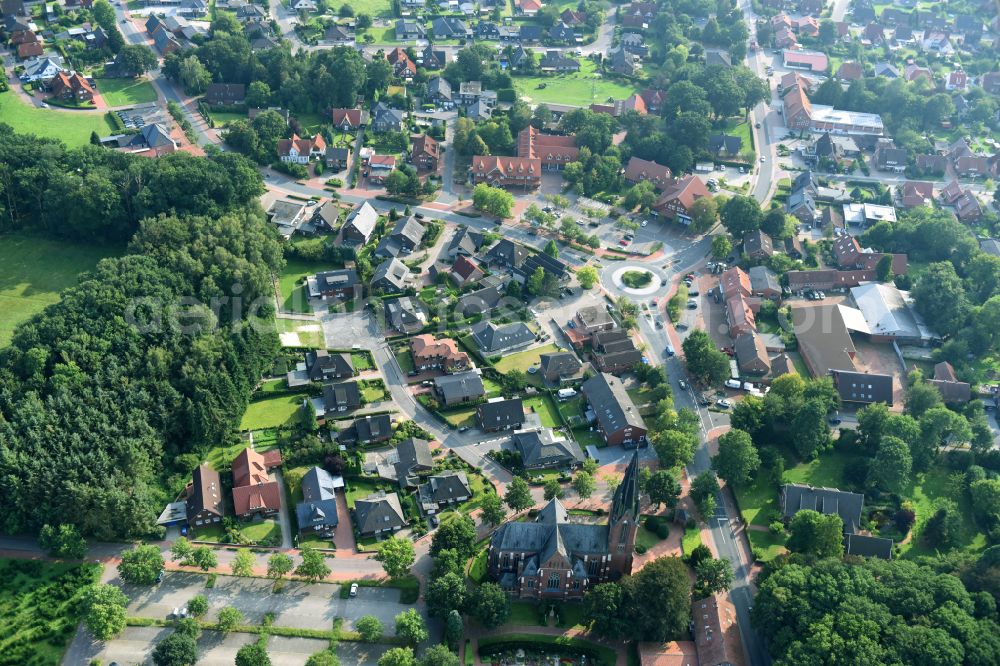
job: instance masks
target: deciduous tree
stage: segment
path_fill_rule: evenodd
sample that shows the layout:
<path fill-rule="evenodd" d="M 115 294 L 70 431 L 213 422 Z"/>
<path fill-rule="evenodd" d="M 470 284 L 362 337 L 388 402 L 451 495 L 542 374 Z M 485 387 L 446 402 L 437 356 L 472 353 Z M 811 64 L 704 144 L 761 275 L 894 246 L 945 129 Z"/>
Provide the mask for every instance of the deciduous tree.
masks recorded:
<path fill-rule="evenodd" d="M 381 638 L 384 628 L 383 624 L 377 617 L 370 615 L 366 615 L 359 618 L 355 623 L 355 628 L 363 640 L 370 643 L 378 642 Z"/>
<path fill-rule="evenodd" d="M 84 599 L 84 623 L 92 635 L 99 640 L 107 641 L 115 637 L 126 627 L 126 607 L 129 600 L 117 586 L 104 584 L 91 586 Z"/>
<path fill-rule="evenodd" d="M 750 435 L 742 430 L 732 429 L 719 437 L 719 445 L 718 454 L 712 458 L 712 465 L 721 477 L 732 484 L 741 485 L 749 482 L 760 466 L 760 458 Z"/>
<path fill-rule="evenodd" d="M 390 537 L 381 543 L 375 556 L 376 560 L 382 563 L 384 571 L 392 578 L 398 578 L 408 574 L 415 560 L 415 550 L 411 540 L 394 537 Z"/>
<path fill-rule="evenodd" d="M 530 490 L 526 481 L 520 477 L 514 477 L 510 484 L 508 485 L 504 500 L 509 507 L 515 512 L 519 512 L 534 506 L 534 501 L 531 497 Z"/>
<path fill-rule="evenodd" d="M 151 545 L 138 545 L 122 554 L 121 561 L 118 567 L 119 574 L 123 580 L 129 583 L 141 585 L 152 585 L 163 570 L 164 562 L 159 547 Z"/>
<path fill-rule="evenodd" d="M 397 615 L 395 619 L 396 634 L 410 644 L 415 646 L 428 639 L 428 631 L 424 619 L 416 609 L 411 608 L 406 611 Z"/>

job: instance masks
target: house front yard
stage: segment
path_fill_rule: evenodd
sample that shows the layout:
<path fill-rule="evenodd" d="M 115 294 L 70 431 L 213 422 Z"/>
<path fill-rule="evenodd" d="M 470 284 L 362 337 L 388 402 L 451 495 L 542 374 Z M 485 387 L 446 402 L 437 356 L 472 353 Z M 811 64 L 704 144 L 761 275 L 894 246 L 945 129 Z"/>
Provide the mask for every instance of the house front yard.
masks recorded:
<path fill-rule="evenodd" d="M 597 70 L 597 65 L 589 59 L 580 59 L 581 69 L 578 73 L 544 76 L 514 77 L 514 85 L 519 97 L 530 103 L 557 103 L 586 107 L 593 103 L 605 103 L 609 98 L 624 99 L 638 91 L 632 86 L 605 79 Z M 539 88 L 543 83 L 545 88 Z"/>
<path fill-rule="evenodd" d="M 156 92 L 149 80 L 142 78 L 133 79 L 111 78 L 102 78 L 97 80 L 97 90 L 104 99 L 108 106 L 113 107 L 152 103 L 157 101 L 158 97 Z"/>

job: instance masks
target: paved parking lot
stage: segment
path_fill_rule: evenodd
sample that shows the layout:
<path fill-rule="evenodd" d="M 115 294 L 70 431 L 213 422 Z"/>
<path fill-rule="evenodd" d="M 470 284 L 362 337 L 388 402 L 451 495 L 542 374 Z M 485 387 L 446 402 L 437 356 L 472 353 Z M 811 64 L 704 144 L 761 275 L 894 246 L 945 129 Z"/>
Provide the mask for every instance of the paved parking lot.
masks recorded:
<path fill-rule="evenodd" d="M 172 632 L 172 628 L 148 627 L 127 627 L 120 637 L 104 645 L 98 643 L 90 646 L 85 652 L 69 652 L 64 662 L 69 666 L 77 666 L 68 661 L 70 653 L 81 664 L 93 659 L 106 664 L 116 662 L 123 665 L 150 663 L 149 657 L 156 644 Z M 254 634 L 233 633 L 226 635 L 206 630 L 198 640 L 199 666 L 230 666 L 234 663 L 236 654 L 241 647 L 258 639 Z M 267 650 L 273 664 L 284 666 L 303 666 L 311 655 L 329 647 L 328 641 L 317 639 L 295 638 L 272 636 L 269 640 Z M 363 651 L 381 654 L 388 648 L 365 645 Z M 350 655 L 346 661 L 341 657 L 343 663 L 375 663 L 375 661 L 355 660 Z M 341 655 L 348 655 L 355 651 L 341 647 L 337 650 Z"/>
<path fill-rule="evenodd" d="M 126 586 L 125 591 L 131 600 L 128 609 L 128 616 L 164 619 L 176 608 L 184 607 L 191 598 L 198 594 L 205 594 L 209 603 L 208 621 L 216 621 L 219 609 L 228 606 L 235 607 L 243 613 L 249 623 L 260 624 L 265 614 L 273 613 L 275 626 L 325 630 L 331 628 L 334 618 L 344 618 L 345 629 L 352 629 L 354 621 L 364 615 L 374 615 L 385 623 L 387 633 L 393 633 L 394 616 L 410 607 L 399 603 L 399 591 L 391 588 L 374 588 L 362 587 L 355 599 L 340 599 L 338 585 L 290 583 L 278 594 L 271 594 L 272 581 L 264 579 L 219 576 L 213 589 L 204 588 L 205 577 L 197 574 L 168 573 L 161 584 L 152 588 Z"/>

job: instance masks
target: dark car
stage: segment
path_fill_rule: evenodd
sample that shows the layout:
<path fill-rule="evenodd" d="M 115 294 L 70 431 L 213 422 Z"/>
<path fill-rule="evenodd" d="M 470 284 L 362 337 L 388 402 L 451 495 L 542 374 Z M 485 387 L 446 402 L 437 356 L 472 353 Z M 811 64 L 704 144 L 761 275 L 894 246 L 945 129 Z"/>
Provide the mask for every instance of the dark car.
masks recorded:
<path fill-rule="evenodd" d="M 837 416 L 833 416 L 828 419 L 829 424 L 833 426 L 839 425 L 842 423 L 842 419 Z"/>

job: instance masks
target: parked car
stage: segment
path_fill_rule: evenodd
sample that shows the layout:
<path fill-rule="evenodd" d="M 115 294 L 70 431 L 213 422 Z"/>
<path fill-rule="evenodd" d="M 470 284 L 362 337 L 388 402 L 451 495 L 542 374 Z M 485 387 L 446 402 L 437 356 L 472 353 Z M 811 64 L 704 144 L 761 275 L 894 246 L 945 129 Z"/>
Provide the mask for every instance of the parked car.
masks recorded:
<path fill-rule="evenodd" d="M 715 404 L 721 409 L 729 409 L 733 403 L 727 399 L 718 399 Z"/>
<path fill-rule="evenodd" d="M 697 309 L 698 305 L 697 306 L 697 301 L 693 299 L 689 299 L 687 303 L 687 308 L 690 309 Z"/>
<path fill-rule="evenodd" d="M 681 331 L 686 331 L 688 328 L 687 324 L 683 323 L 684 322 L 680 322 L 675 325 L 676 330 Z"/>
<path fill-rule="evenodd" d="M 469 430 L 469 426 L 463 426 L 458 429 L 459 434 L 460 433 L 463 433 Z"/>
<path fill-rule="evenodd" d="M 352 583 L 350 588 L 349 595 L 352 598 L 357 597 L 359 587 L 358 583 L 354 582 L 356 583 Z"/>
<path fill-rule="evenodd" d="M 829 418 L 828 421 L 830 425 L 835 426 L 839 425 L 842 423 L 842 419 L 838 416 L 837 417 L 836 415 Z"/>
<path fill-rule="evenodd" d="M 678 381 L 678 385 L 680 389 L 685 390 L 687 389 L 687 384 L 685 380 L 683 379 L 679 379 Z"/>

